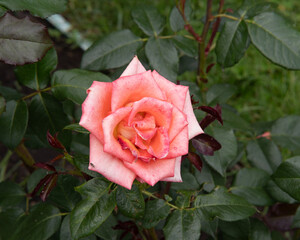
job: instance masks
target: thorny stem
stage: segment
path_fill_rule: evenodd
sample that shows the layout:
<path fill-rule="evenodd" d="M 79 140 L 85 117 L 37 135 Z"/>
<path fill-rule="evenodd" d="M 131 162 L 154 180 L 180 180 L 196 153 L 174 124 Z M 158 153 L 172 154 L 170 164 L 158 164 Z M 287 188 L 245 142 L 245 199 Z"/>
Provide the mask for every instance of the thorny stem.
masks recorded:
<path fill-rule="evenodd" d="M 205 69 L 206 64 L 205 45 L 207 35 L 210 25 L 211 20 L 213 19 L 212 12 L 212 0 L 207 0 L 206 17 L 204 28 L 203 28 L 201 36 L 201 40 L 198 44 L 198 54 L 199 64 L 198 68 L 197 81 L 198 85 L 200 85 L 201 81 L 206 82 L 206 74 L 204 69 Z"/>
<path fill-rule="evenodd" d="M 46 92 L 51 90 L 51 87 L 50 87 L 40 90 L 37 91 L 23 97 L 22 100 L 25 100 L 29 98 L 33 97 L 38 94 L 42 92 Z"/>
<path fill-rule="evenodd" d="M 156 199 L 161 199 L 157 197 L 150 192 L 146 191 L 147 190 L 142 190 L 142 193 L 148 196 Z M 166 201 L 166 204 L 175 209 L 180 209 L 178 207 Z"/>
<path fill-rule="evenodd" d="M 213 26 L 213 28 L 211 36 L 205 50 L 205 55 L 207 56 L 210 50 L 212 44 L 215 37 L 221 21 L 221 18 L 219 17 L 218 16 Z M 226 0 L 220 0 L 219 5 L 218 14 L 221 14 L 223 10 L 224 2 Z"/>

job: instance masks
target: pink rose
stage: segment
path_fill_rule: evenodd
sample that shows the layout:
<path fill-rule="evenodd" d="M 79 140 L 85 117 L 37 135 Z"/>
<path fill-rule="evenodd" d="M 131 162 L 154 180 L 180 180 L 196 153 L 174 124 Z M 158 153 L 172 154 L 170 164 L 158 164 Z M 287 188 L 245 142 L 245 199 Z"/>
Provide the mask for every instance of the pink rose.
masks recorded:
<path fill-rule="evenodd" d="M 122 74 L 120 78 L 110 83 L 94 81 L 92 85 L 87 91 L 88 95 L 82 106 L 82 116 L 79 124 L 90 131 L 90 162 L 89 169 L 98 172 L 111 181 L 130 189 L 135 178 L 152 186 L 159 181 L 166 181 L 181 182 L 180 166 L 181 162 L 181 156 L 188 153 L 188 143 L 191 138 L 203 132 L 197 121 L 192 108 L 188 87 L 174 84 L 155 72 L 146 71 L 136 56 Z"/>

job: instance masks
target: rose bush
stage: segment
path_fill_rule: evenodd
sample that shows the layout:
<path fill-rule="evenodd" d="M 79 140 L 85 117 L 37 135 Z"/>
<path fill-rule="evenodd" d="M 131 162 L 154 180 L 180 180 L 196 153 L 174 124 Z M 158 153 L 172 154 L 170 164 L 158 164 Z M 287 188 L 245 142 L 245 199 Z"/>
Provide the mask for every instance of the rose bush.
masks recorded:
<path fill-rule="evenodd" d="M 79 124 L 90 131 L 90 160 L 89 169 L 98 172 L 111 181 L 130 189 L 135 178 L 142 182 L 153 185 L 159 181 L 171 181 L 178 182 L 182 181 L 180 171 L 181 157 L 188 153 L 188 143 L 190 139 L 203 132 L 194 114 L 189 93 L 188 87 L 174 84 L 160 75 L 155 71 L 147 71 L 136 57 L 134 58 L 119 78 L 111 83 L 94 81 L 91 87 L 87 91 L 88 95 L 82 106 L 82 116 Z"/>

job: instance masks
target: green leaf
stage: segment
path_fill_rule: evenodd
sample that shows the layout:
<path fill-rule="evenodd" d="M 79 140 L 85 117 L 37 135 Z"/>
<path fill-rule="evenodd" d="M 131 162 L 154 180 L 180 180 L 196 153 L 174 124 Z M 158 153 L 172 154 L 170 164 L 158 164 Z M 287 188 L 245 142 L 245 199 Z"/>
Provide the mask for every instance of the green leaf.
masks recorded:
<path fill-rule="evenodd" d="M 102 239 L 107 240 L 117 240 L 121 232 L 120 230 L 114 229 L 112 228 L 118 224 L 118 223 L 117 219 L 111 214 L 107 219 L 95 232 L 96 235 Z"/>
<path fill-rule="evenodd" d="M 87 95 L 86 90 L 91 86 L 94 81 L 111 82 L 110 78 L 103 74 L 98 72 L 94 72 L 78 69 L 72 69 L 70 70 L 59 70 L 54 73 L 51 81 L 52 89 L 53 94 L 58 98 L 63 100 L 68 99 L 78 104 L 82 104 Z"/>
<path fill-rule="evenodd" d="M 25 201 L 26 194 L 22 188 L 17 184 L 13 182 L 7 181 L 0 183 L 0 209 L 5 209 L 11 207 L 17 206 L 23 201 Z"/>
<path fill-rule="evenodd" d="M 178 60 L 179 62 L 177 51 L 170 39 L 162 39 L 151 37 L 148 41 L 145 48 L 146 54 L 151 66 L 160 74 L 169 80 L 174 82 L 176 80 L 178 69 Z"/>
<path fill-rule="evenodd" d="M 284 18 L 275 12 L 263 12 L 253 17 L 253 19 L 246 21 L 247 23 L 248 31 L 251 38 L 252 43 L 256 46 L 261 53 L 270 60 L 275 63 L 289 69 L 300 69 L 300 33 L 289 26 Z"/>
<path fill-rule="evenodd" d="M 40 204 L 34 206 L 28 215 L 26 215 L 18 221 L 18 228 L 16 228 L 10 240 L 20 240 L 18 239 L 27 240 L 37 240 L 35 239 L 44 240 L 49 239 L 59 228 L 61 220 L 60 212 L 56 207 L 44 203 Z"/>
<path fill-rule="evenodd" d="M 12 208 L 2 209 L 0 212 L 0 227 L 1 225 L 0 232 L 0 239 L 8 239 L 15 230 L 18 227 L 16 223 L 20 216 L 21 216 L 24 214 L 24 210 L 20 208 L 14 208 L 10 207 Z"/>
<path fill-rule="evenodd" d="M 1 114 L 0 121 L 0 126 L 1 132 L 0 137 L 0 141 L 9 148 L 13 149 L 18 146 L 19 142 L 20 143 L 24 136 L 27 128 L 28 120 L 28 111 L 26 103 L 22 100 L 17 102 L 13 100 L 8 102 L 7 101 L 6 110 L 6 111 Z"/>
<path fill-rule="evenodd" d="M 245 219 L 243 220 L 242 220 L 231 222 L 220 221 L 219 224 L 220 230 L 222 231 L 224 240 L 225 239 L 238 240 L 246 240 L 250 239 L 248 238 L 250 230 L 250 223 L 249 219 Z"/>
<path fill-rule="evenodd" d="M 156 226 L 161 220 L 166 219 L 170 212 L 170 208 L 163 199 L 156 199 L 154 200 L 148 201 L 146 202 L 145 211 L 142 221 L 142 226 L 147 229 L 149 229 Z"/>
<path fill-rule="evenodd" d="M 274 181 L 270 180 L 266 186 L 266 189 L 269 194 L 272 198 L 278 202 L 282 202 L 292 204 L 296 202 L 298 202 L 290 196 L 290 195 L 285 192 L 280 188 L 278 186 Z"/>
<path fill-rule="evenodd" d="M 59 175 L 57 183 L 55 187 L 51 192 L 48 198 L 48 200 L 52 202 L 53 204 L 54 205 L 66 211 L 72 211 L 76 204 L 81 200 L 80 195 L 76 192 L 75 192 L 74 188 L 79 185 L 79 180 L 76 178 L 72 176 L 68 175 Z"/>
<path fill-rule="evenodd" d="M 89 163 L 89 156 L 78 154 L 79 155 L 75 155 L 73 159 L 75 165 L 78 169 L 84 173 L 88 174 L 90 176 L 95 177 L 99 177 L 101 176 L 98 172 L 92 171 L 88 169 Z"/>
<path fill-rule="evenodd" d="M 223 29 L 220 34 L 217 43 L 216 48 L 217 62 L 223 67 L 230 67 L 238 63 L 245 53 L 250 44 L 250 40 L 245 22 L 240 19 L 236 21 L 229 20 L 225 22 Z"/>
<path fill-rule="evenodd" d="M 292 226 L 290 227 L 295 228 L 300 228 L 300 208 L 298 207 L 293 219 Z"/>
<path fill-rule="evenodd" d="M 230 189 L 232 193 L 245 199 L 250 203 L 257 206 L 269 206 L 273 204 L 274 202 L 266 192 L 263 188 L 257 188 L 245 186 L 235 186 Z"/>
<path fill-rule="evenodd" d="M 299 150 L 300 148 L 300 116 L 288 116 L 279 119 L 272 125 L 271 134 L 273 140 L 278 144 L 293 151 Z"/>
<path fill-rule="evenodd" d="M 177 7 L 175 5 L 172 10 L 170 15 L 169 20 L 171 28 L 174 32 L 177 32 L 183 29 L 184 29 L 185 22 L 184 21 Z M 186 0 L 185 3 L 185 9 L 184 7 L 185 16 L 188 21 L 190 20 L 190 16 L 192 12 L 191 4 L 189 0 Z"/>
<path fill-rule="evenodd" d="M 50 73 L 54 70 L 55 70 L 57 63 L 57 56 L 56 52 L 54 48 L 51 48 L 42 60 L 36 63 L 26 65 L 15 68 L 15 72 L 19 82 L 24 85 L 28 87 L 33 89 L 38 90 L 45 88 L 48 84 L 50 80 Z"/>
<path fill-rule="evenodd" d="M 246 199 L 247 199 L 248 202 L 257 206 L 266 206 L 273 204 L 273 201 L 264 189 L 264 187 L 267 183 L 270 177 L 269 174 L 262 170 L 253 168 L 242 168 L 237 174 L 234 182 L 234 186 L 231 188 L 231 192 Z"/>
<path fill-rule="evenodd" d="M 226 103 L 228 99 L 234 95 L 237 91 L 237 87 L 231 84 L 214 84 L 213 86 L 209 88 L 207 92 L 206 97 L 207 104 L 212 106 L 218 103 L 219 104 Z"/>
<path fill-rule="evenodd" d="M 0 18 L 0 42 L 1 46 L 0 53 L 0 60 L 1 60 L 8 64 L 18 65 L 22 65 L 26 63 L 32 63 L 37 61 L 41 59 L 52 45 L 52 42 L 49 36 L 45 27 L 41 24 L 33 21 L 28 17 L 21 19 L 16 18 L 10 14 L 6 14 Z M 14 0 L 9 2 L 15 2 Z"/>
<path fill-rule="evenodd" d="M 191 57 L 197 57 L 198 53 L 197 48 L 197 43 L 195 40 L 189 39 L 179 35 L 176 36 L 172 38 L 172 39 L 177 48 L 187 55 Z"/>
<path fill-rule="evenodd" d="M 172 189 L 179 190 L 194 190 L 199 188 L 199 185 L 194 175 L 192 174 L 188 171 L 184 169 L 182 169 L 182 173 L 181 174 L 182 178 L 182 182 L 176 182 L 172 183 Z"/>
<path fill-rule="evenodd" d="M 76 238 L 72 238 L 70 228 L 70 215 L 67 215 L 63 220 L 61 226 L 59 236 L 60 238 L 58 239 L 63 240 L 73 240 Z M 87 237 L 79 239 L 81 240 L 95 240 L 97 239 L 95 235 L 90 235 Z"/>
<path fill-rule="evenodd" d="M 165 25 L 165 18 L 159 13 L 157 9 L 151 6 L 139 6 L 141 7 L 134 8 L 132 12 L 132 17 L 135 22 L 143 32 L 149 36 L 155 36 L 159 35 L 162 31 Z"/>
<path fill-rule="evenodd" d="M 83 196 L 83 200 L 78 203 L 71 213 L 70 222 L 71 233 L 73 237 L 77 239 L 88 235 L 94 232 L 109 216 L 113 210 L 116 205 L 115 196 L 115 191 L 110 192 L 110 185 L 106 182 L 98 178 L 95 178 L 76 188 L 76 190 Z"/>
<path fill-rule="evenodd" d="M 1 86 L 0 87 L 0 94 L 4 97 L 6 101 L 15 100 L 19 100 L 23 95 L 16 90 L 12 88 Z"/>
<path fill-rule="evenodd" d="M 55 98 L 51 95 L 46 93 L 41 93 L 33 97 L 29 107 L 29 113 L 30 117 L 29 124 L 31 128 L 40 141 L 47 145 L 48 145 L 47 141 L 46 134 L 49 129 L 52 134 L 59 132 L 58 139 L 65 145 L 65 146 L 69 144 L 70 139 L 71 135 L 71 132 L 65 131 L 60 132 L 64 127 L 69 123 L 68 119 L 65 113 L 64 113 L 62 104 Z"/>
<path fill-rule="evenodd" d="M 264 224 L 263 222 L 253 218 L 252 220 L 251 218 L 251 226 L 249 239 L 262 240 L 271 240 L 271 234 L 269 230 Z"/>
<path fill-rule="evenodd" d="M 77 123 L 73 124 L 71 124 L 66 126 L 66 127 L 63 128 L 66 130 L 70 130 L 81 133 L 85 134 L 89 134 L 89 131 L 84 128 Z"/>
<path fill-rule="evenodd" d="M 224 177 L 226 170 L 229 165 L 235 158 L 237 154 L 237 142 L 236 138 L 232 129 L 219 128 L 215 127 L 213 130 L 213 137 L 221 144 L 222 148 L 214 153 L 214 156 L 204 156 L 205 161 L 209 165 L 214 169 L 220 174 Z"/>
<path fill-rule="evenodd" d="M 90 70 L 98 71 L 99 70 L 115 68 L 125 65 L 127 63 L 133 58 L 137 51 L 142 45 L 142 39 L 136 36 L 129 30 L 122 30 L 117 32 L 112 33 L 105 37 L 95 42 L 84 54 L 82 58 L 81 67 Z"/>
<path fill-rule="evenodd" d="M 216 218 L 212 219 L 209 218 L 204 215 L 200 209 L 197 209 L 197 213 L 199 216 L 201 224 L 201 231 L 202 231 L 209 235 L 213 237 L 213 239 L 217 239 L 217 237 L 216 236 L 218 227 L 219 219 Z"/>
<path fill-rule="evenodd" d="M 66 10 L 67 6 L 67 0 L 50 0 L 52 1 L 44 0 L 36 0 L 33 2 L 30 0 L 20 0 L 14 1 L 0 0 L 0 5 L 1 5 L 13 11 L 17 11 L 28 10 L 35 15 L 37 15 L 43 18 L 53 14 L 62 12 Z"/>
<path fill-rule="evenodd" d="M 300 201 L 300 156 L 297 156 L 292 158 L 288 159 L 279 166 L 276 171 L 273 175 L 272 177 L 276 184 L 284 191 L 297 200 Z"/>
<path fill-rule="evenodd" d="M 271 174 L 275 171 L 282 161 L 281 156 L 281 154 L 278 148 L 274 143 L 273 141 L 264 138 L 260 138 L 256 140 L 254 140 L 249 142 L 247 146 L 247 157 L 251 164 L 257 168 L 261 169 Z"/>
<path fill-rule="evenodd" d="M 137 219 L 142 217 L 144 213 L 145 209 L 145 204 L 143 196 L 140 190 L 137 185 L 134 184 L 131 190 L 126 189 L 120 186 L 118 188 L 116 194 L 116 200 L 118 208 L 121 212 L 124 215 L 128 217 Z"/>
<path fill-rule="evenodd" d="M 40 181 L 42 179 L 47 175 L 48 171 L 44 169 L 36 169 L 29 177 L 27 181 L 27 189 L 28 193 L 31 193 Z"/>
<path fill-rule="evenodd" d="M 4 112 L 6 105 L 5 99 L 0 95 L 0 117 L 3 112 Z"/>
<path fill-rule="evenodd" d="M 176 210 L 172 212 L 172 213 L 168 218 L 166 224 L 163 229 L 165 236 L 166 240 L 171 239 L 183 239 L 181 240 L 188 239 L 186 240 L 198 239 L 200 238 L 201 226 L 200 219 L 195 210 Z"/>
<path fill-rule="evenodd" d="M 230 128 L 243 131 L 251 131 L 252 129 L 250 125 L 246 120 L 242 118 L 236 110 L 227 105 L 222 105 L 222 112 L 223 126 L 227 128 Z"/>
<path fill-rule="evenodd" d="M 205 195 L 200 195 L 196 197 L 195 203 L 195 207 L 201 209 L 204 213 L 212 218 L 217 217 L 222 220 L 227 221 L 235 221 L 243 219 L 248 217 L 254 214 L 256 210 L 252 205 L 248 203 L 245 199 L 230 193 L 228 193 L 226 189 L 222 187 L 218 187 L 216 190 L 209 194 Z"/>
<path fill-rule="evenodd" d="M 258 187 L 264 187 L 268 182 L 270 178 L 269 174 L 264 171 L 260 169 L 254 168 L 244 168 L 240 170 L 239 170 L 235 178 L 234 182 L 234 186 L 239 186 Z"/>
<path fill-rule="evenodd" d="M 197 180 L 200 185 L 202 185 L 204 191 L 205 190 L 207 192 L 211 192 L 215 187 L 216 186 L 213 175 L 214 173 L 213 171 L 206 162 L 203 162 L 202 168 L 201 172 L 197 171 L 195 174 Z"/>

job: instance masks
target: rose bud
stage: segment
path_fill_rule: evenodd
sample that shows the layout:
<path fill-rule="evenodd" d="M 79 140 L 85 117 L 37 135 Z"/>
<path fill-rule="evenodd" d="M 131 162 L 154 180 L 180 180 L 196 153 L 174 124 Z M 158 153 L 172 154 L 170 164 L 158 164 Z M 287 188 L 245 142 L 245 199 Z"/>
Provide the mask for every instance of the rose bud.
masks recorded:
<path fill-rule="evenodd" d="M 160 75 L 155 71 L 146 71 L 136 56 L 134 58 L 119 78 L 112 82 L 102 82 L 94 81 L 92 85 L 87 91 L 88 95 L 82 106 L 82 116 L 79 124 L 90 131 L 90 162 L 89 169 L 98 172 L 111 181 L 131 190 L 134 179 L 153 185 L 160 181 L 166 181 L 181 182 L 180 166 L 182 156 L 188 154 L 188 143 L 191 138 L 203 132 L 194 114 L 188 87 L 174 84 Z"/>

